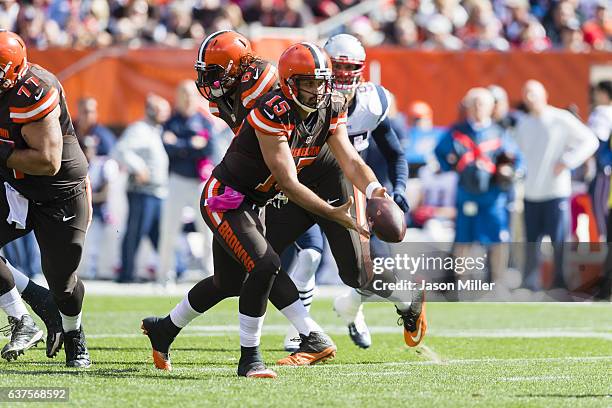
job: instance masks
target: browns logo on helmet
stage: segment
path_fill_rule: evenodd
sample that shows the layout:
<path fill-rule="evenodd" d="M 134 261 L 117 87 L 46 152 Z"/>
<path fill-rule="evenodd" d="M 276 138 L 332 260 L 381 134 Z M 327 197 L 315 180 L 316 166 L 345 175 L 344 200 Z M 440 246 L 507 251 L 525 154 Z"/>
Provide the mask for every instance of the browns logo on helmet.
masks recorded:
<path fill-rule="evenodd" d="M 278 66 L 281 90 L 286 97 L 292 99 L 300 108 L 309 113 L 329 105 L 333 86 L 332 81 L 333 77 L 330 58 L 317 46 L 306 41 L 293 45 L 283 52 L 279 60 Z"/>
<path fill-rule="evenodd" d="M 20 36 L 12 32 L 5 30 L 0 30 L 0 92 L 6 91 L 15 85 L 27 71 L 28 67 L 26 49 L 25 43 Z"/>
<path fill-rule="evenodd" d="M 244 71 L 255 58 L 252 53 L 251 45 L 248 39 L 235 31 L 223 30 L 211 34 L 201 43 L 198 54 L 198 58 L 195 64 L 195 69 L 198 75 L 196 82 L 197 87 L 204 98 L 209 99 L 221 97 L 240 81 Z"/>

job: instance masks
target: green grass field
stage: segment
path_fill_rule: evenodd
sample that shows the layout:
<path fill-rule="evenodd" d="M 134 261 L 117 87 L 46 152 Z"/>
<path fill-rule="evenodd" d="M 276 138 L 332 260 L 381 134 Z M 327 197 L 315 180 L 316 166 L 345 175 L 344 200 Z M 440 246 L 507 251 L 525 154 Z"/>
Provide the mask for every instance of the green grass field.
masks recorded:
<path fill-rule="evenodd" d="M 154 370 L 147 339 L 139 330 L 140 319 L 151 314 L 166 314 L 179 299 L 175 298 L 88 296 L 86 300 L 84 324 L 93 361 L 92 369 L 76 371 L 65 368 L 62 360 L 46 360 L 41 345 L 13 363 L 0 362 L 0 387 L 70 387 L 70 405 L 86 407 L 109 406 L 183 407 L 250 406 L 385 406 L 438 407 L 471 406 L 612 407 L 612 308 L 610 304 L 428 304 L 429 333 L 425 340 L 426 347 L 415 351 L 404 346 L 400 327 L 394 325 L 397 316 L 389 304 L 366 304 L 366 317 L 373 333 L 373 346 L 368 350 L 360 350 L 351 343 L 341 322 L 331 310 L 331 299 L 320 299 L 313 305 L 313 315 L 330 333 L 338 345 L 338 355 L 333 361 L 314 367 L 288 368 L 276 367 L 279 377 L 276 381 L 239 378 L 234 374 L 238 357 L 237 308 L 236 301 L 225 301 L 208 315 L 198 319 L 175 341 L 172 355 L 174 370 L 170 373 Z M 270 306 L 261 345 L 268 365 L 287 354 L 282 349 L 286 321 Z"/>

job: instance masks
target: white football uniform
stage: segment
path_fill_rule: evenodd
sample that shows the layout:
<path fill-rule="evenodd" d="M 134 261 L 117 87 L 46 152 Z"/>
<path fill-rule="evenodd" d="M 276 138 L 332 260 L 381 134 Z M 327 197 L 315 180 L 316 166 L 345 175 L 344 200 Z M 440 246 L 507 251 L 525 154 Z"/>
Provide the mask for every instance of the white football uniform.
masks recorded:
<path fill-rule="evenodd" d="M 370 82 L 364 82 L 358 86 L 356 90 L 353 104 L 349 107 L 347 127 L 349 138 L 358 152 L 362 152 L 368 148 L 371 134 L 387 116 L 389 108 L 390 93 L 383 87 Z"/>

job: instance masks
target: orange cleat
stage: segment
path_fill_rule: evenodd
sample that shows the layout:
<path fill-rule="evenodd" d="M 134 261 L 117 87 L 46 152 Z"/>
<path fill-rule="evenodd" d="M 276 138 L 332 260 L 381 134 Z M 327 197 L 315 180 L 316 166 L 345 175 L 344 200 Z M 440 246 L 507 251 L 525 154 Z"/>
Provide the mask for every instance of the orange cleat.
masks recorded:
<path fill-rule="evenodd" d="M 169 350 L 170 345 L 174 339 L 164 334 L 162 330 L 161 331 L 158 323 L 162 320 L 153 316 L 145 319 L 141 323 L 141 327 L 143 334 L 147 336 L 151 342 L 153 359 L 155 367 L 158 369 L 166 371 L 171 371 L 172 369 Z"/>
<path fill-rule="evenodd" d="M 425 336 L 427 329 L 425 298 L 424 291 L 420 291 L 415 296 L 409 308 L 406 312 L 401 312 L 398 308 L 397 312 L 400 316 L 398 320 L 398 324 L 403 324 L 404 328 L 404 339 L 406 344 L 410 347 L 415 347 L 419 345 Z"/>
<path fill-rule="evenodd" d="M 323 333 L 317 332 L 312 332 L 307 336 L 300 334 L 301 339 L 300 348 L 295 352 L 284 358 L 277 361 L 277 365 L 294 366 L 301 366 L 312 365 L 326 361 L 334 358 L 337 350 L 335 345 L 329 336 Z"/>

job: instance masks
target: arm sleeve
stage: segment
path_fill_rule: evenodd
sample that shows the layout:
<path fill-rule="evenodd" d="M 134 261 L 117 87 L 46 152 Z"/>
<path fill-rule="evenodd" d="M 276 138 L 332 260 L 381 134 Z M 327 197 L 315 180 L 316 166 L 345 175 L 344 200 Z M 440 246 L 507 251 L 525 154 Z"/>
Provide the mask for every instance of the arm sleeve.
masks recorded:
<path fill-rule="evenodd" d="M 394 189 L 405 191 L 408 174 L 408 166 L 398 138 L 391 125 L 389 118 L 385 118 L 372 133 L 376 144 L 387 161 L 388 166 L 389 178 L 392 181 Z"/>
<path fill-rule="evenodd" d="M 566 166 L 571 169 L 575 169 L 583 163 L 596 152 L 599 144 L 597 138 L 592 131 L 576 118 L 568 112 L 564 112 L 566 128 L 569 136 L 568 140 L 569 142 L 566 150 L 561 159 Z"/>

